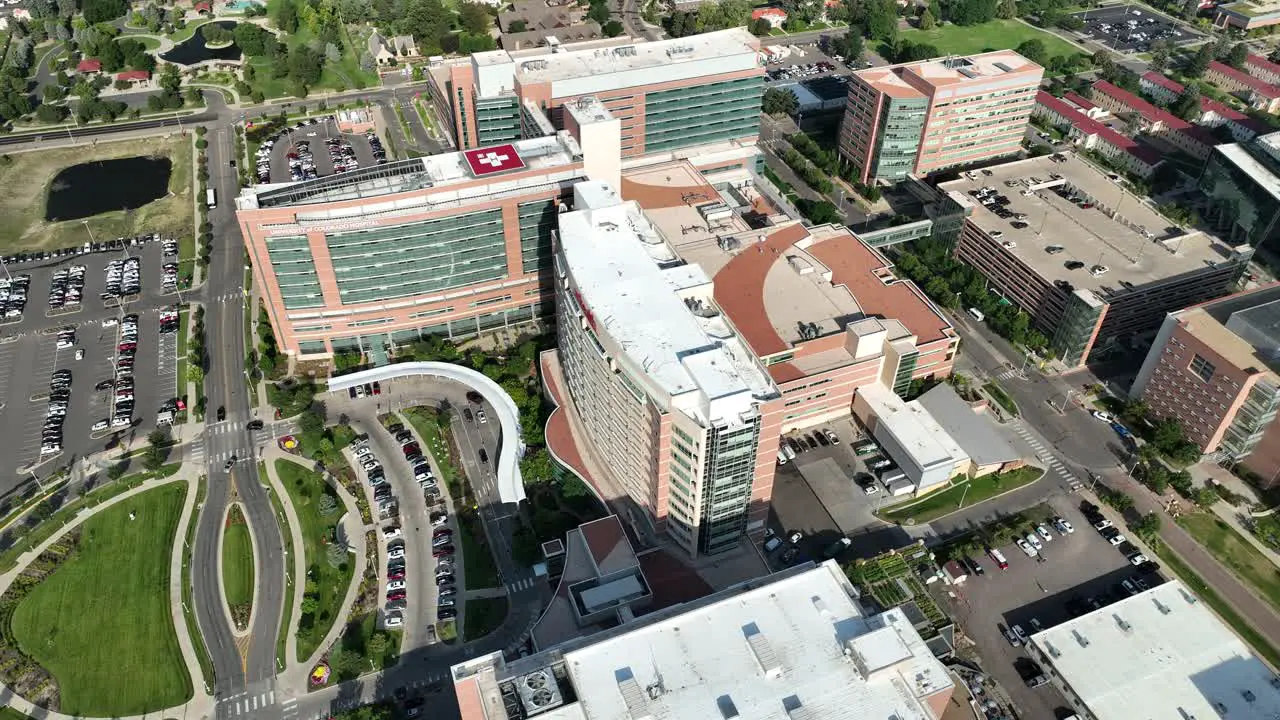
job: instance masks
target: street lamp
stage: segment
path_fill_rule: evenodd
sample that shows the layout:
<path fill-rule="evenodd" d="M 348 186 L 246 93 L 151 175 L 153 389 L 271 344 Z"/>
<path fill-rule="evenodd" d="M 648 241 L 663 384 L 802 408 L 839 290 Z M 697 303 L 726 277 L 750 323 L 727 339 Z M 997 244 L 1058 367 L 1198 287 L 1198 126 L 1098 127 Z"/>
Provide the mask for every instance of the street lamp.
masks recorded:
<path fill-rule="evenodd" d="M 1061 406 L 1057 407 L 1057 411 L 1061 414 L 1065 414 L 1065 408 L 1071 397 L 1077 393 L 1074 389 L 1070 389 L 1064 394 L 1063 399 Z"/>

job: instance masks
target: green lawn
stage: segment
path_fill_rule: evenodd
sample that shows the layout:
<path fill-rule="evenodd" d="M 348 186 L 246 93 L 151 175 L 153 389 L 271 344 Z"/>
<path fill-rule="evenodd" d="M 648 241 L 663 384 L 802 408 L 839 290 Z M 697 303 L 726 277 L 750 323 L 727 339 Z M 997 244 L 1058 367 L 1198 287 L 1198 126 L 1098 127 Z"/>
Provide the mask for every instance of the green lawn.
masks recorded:
<path fill-rule="evenodd" d="M 481 589 L 499 586 L 499 580 L 496 566 L 478 517 L 473 512 L 467 511 L 459 515 L 459 530 L 464 562 L 465 584 L 468 589 Z"/>
<path fill-rule="evenodd" d="M 169 598 L 169 568 L 173 539 L 186 492 L 185 483 L 173 483 L 135 496 L 101 512 L 84 523 L 77 552 L 25 598 L 14 611 L 11 623 L 12 635 L 23 650 L 58 679 L 62 712 L 74 715 L 108 716 L 142 714 L 181 704 L 193 693 L 172 622 Z"/>
<path fill-rule="evenodd" d="M 1018 409 L 1016 403 L 998 383 L 992 381 L 983 385 L 983 389 L 1008 413 L 1014 417 L 1018 417 Z"/>
<path fill-rule="evenodd" d="M 255 567 L 252 541 L 247 525 L 241 520 L 230 525 L 224 531 L 222 551 L 222 573 L 224 589 L 228 605 L 233 607 L 252 603 L 253 597 Z"/>
<path fill-rule="evenodd" d="M 960 480 L 947 489 L 934 492 L 926 496 L 921 500 L 908 506 L 888 509 L 880 514 L 883 520 L 900 524 L 906 522 L 925 523 L 959 510 L 962 500 L 966 508 L 1006 492 L 1016 489 L 1036 480 L 1043 475 L 1043 470 L 1032 465 L 1007 472 L 991 474 L 970 480 Z"/>
<path fill-rule="evenodd" d="M 1148 544 L 1164 564 L 1165 568 L 1172 571 L 1186 585 L 1201 598 L 1247 643 L 1274 667 L 1280 667 L 1280 651 L 1268 641 L 1266 637 L 1257 631 L 1226 602 L 1197 574 L 1160 541 Z"/>
<path fill-rule="evenodd" d="M 498 629 L 504 620 L 508 609 L 507 598 L 478 598 L 466 600 L 464 610 L 464 638 L 468 641 L 476 640 Z"/>
<path fill-rule="evenodd" d="M 1053 34 L 1042 31 L 1018 21 L 1010 19 L 993 21 L 979 25 L 965 26 L 946 24 L 930 31 L 911 29 L 900 31 L 898 35 L 902 40 L 933 45 L 943 54 L 966 55 L 1000 49 L 1013 49 L 1026 40 L 1039 39 L 1044 43 L 1047 55 L 1072 55 L 1082 51 Z"/>
<path fill-rule="evenodd" d="M 304 612 L 299 620 L 297 641 L 298 661 L 305 662 L 320 644 L 335 621 L 348 588 L 351 584 L 354 570 L 348 553 L 338 567 L 333 567 L 327 558 L 326 547 L 334 538 L 334 530 L 343 513 L 340 500 L 337 511 L 323 517 L 319 507 L 320 497 L 327 494 L 337 500 L 336 494 L 320 475 L 305 467 L 289 460 L 281 459 L 276 461 L 276 471 L 289 496 L 297 516 L 304 543 L 304 554 L 307 571 L 306 583 L 310 592 L 305 593 L 304 604 L 315 601 L 314 612 Z"/>
<path fill-rule="evenodd" d="M 1177 522 L 1216 558 L 1244 582 L 1252 587 L 1276 608 L 1280 609 L 1280 570 L 1242 536 L 1212 513 L 1193 513 L 1179 517 Z"/>
<path fill-rule="evenodd" d="M 278 524 L 281 529 L 284 543 L 286 580 L 284 591 L 283 611 L 277 641 L 277 661 L 278 669 L 282 669 L 287 665 L 286 650 L 286 645 L 293 604 L 294 582 L 292 577 L 293 559 L 292 533 L 288 530 L 289 525 L 280 499 L 270 485 L 267 489 Z M 267 467 L 265 462 L 260 461 L 258 465 L 260 478 L 267 478 Z"/>
<path fill-rule="evenodd" d="M 191 575 L 191 552 L 198 519 L 193 515 L 189 522 L 184 547 L 184 558 L 182 567 L 183 607 L 186 626 L 196 652 L 201 669 L 205 686 L 211 690 L 213 686 L 214 672 L 212 664 L 195 616 Z M 198 509 L 205 499 L 207 479 L 202 475 L 198 482 L 195 500 L 195 505 Z"/>
<path fill-rule="evenodd" d="M 9 707 L 2 707 L 0 710 L 0 720 L 30 720 L 29 716 L 22 713 Z"/>

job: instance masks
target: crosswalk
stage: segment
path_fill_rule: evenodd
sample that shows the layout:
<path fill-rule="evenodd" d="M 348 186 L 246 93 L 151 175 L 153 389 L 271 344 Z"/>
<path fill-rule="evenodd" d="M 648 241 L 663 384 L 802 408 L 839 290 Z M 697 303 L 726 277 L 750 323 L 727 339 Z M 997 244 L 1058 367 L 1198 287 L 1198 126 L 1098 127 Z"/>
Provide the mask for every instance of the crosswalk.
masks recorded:
<path fill-rule="evenodd" d="M 996 380 L 1006 380 L 1019 377 L 1022 377 L 1020 369 L 1010 368 L 994 376 Z"/>
<path fill-rule="evenodd" d="M 1034 451 L 1038 460 L 1045 466 L 1047 470 L 1056 473 L 1066 482 L 1070 484 L 1079 484 L 1078 479 L 1060 460 L 1047 450 L 1039 440 L 1025 425 L 1021 420 L 1017 420 L 1012 423 L 1013 428 Z"/>
<path fill-rule="evenodd" d="M 515 593 L 532 587 L 536 584 L 536 580 L 533 578 L 526 578 L 506 584 L 506 586 L 509 592 Z"/>
<path fill-rule="evenodd" d="M 260 714 L 265 709 L 275 705 L 275 694 L 273 689 L 268 691 L 254 694 L 243 692 L 239 694 L 225 698 L 219 701 L 224 717 L 254 717 Z M 289 703 L 297 702 L 291 699 Z"/>

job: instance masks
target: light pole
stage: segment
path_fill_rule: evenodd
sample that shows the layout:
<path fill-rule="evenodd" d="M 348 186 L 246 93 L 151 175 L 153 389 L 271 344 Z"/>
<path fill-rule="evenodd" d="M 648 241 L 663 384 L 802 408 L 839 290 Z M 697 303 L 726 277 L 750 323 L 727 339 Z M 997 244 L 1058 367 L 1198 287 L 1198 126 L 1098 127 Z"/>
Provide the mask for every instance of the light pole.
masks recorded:
<path fill-rule="evenodd" d="M 1077 394 L 1075 390 L 1067 390 L 1063 397 L 1062 405 L 1057 408 L 1057 411 L 1061 414 L 1065 414 L 1065 408 L 1070 399 L 1073 395 Z"/>

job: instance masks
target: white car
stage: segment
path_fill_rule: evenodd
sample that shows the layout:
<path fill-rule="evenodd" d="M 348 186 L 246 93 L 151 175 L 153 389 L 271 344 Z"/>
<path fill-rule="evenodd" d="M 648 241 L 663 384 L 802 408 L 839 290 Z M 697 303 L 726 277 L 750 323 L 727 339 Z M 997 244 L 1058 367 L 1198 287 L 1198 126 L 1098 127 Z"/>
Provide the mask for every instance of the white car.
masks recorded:
<path fill-rule="evenodd" d="M 448 522 L 448 518 L 446 514 L 442 514 L 434 519 L 432 519 L 431 523 L 433 527 L 440 527 L 444 525 Z"/>
<path fill-rule="evenodd" d="M 1070 534 L 1074 532 L 1074 527 L 1070 522 L 1060 517 L 1054 517 L 1053 522 L 1054 526 L 1058 529 L 1060 533 L 1066 534 Z"/>
<path fill-rule="evenodd" d="M 91 432 L 97 432 L 109 429 L 109 424 L 110 424 L 108 420 L 100 420 L 94 424 L 91 428 Z"/>
<path fill-rule="evenodd" d="M 128 426 L 131 422 L 131 417 L 118 415 L 111 422 L 111 427 L 121 427 Z"/>
<path fill-rule="evenodd" d="M 84 349 L 78 349 L 74 356 L 76 360 L 83 360 L 85 353 Z"/>
<path fill-rule="evenodd" d="M 402 590 L 406 588 L 406 584 L 404 580 L 392 580 L 387 583 L 387 590 L 390 591 Z"/>
<path fill-rule="evenodd" d="M 487 423 L 487 417 L 486 413 L 482 410 L 477 410 L 476 415 L 477 420 L 479 424 L 483 424 Z"/>
<path fill-rule="evenodd" d="M 1045 525 L 1041 524 L 1036 527 L 1036 531 L 1045 542 L 1050 542 L 1053 538 L 1052 534 Z"/>
<path fill-rule="evenodd" d="M 1033 533 L 1029 533 L 1026 537 L 1026 542 L 1037 550 L 1037 551 L 1043 548 L 1043 545 L 1037 536 Z"/>
<path fill-rule="evenodd" d="M 1104 411 L 1096 410 L 1092 410 L 1092 415 L 1096 418 L 1104 422 L 1110 423 L 1114 421 L 1115 417 L 1111 414 Z"/>
<path fill-rule="evenodd" d="M 364 457 L 372 454 L 372 450 L 366 446 L 361 446 L 355 450 L 356 457 Z"/>
<path fill-rule="evenodd" d="M 385 627 L 399 627 L 403 625 L 404 620 L 403 615 L 398 613 L 396 614 L 389 614 L 385 619 Z"/>
<path fill-rule="evenodd" d="M 105 328 L 110 327 L 116 326 L 118 324 L 118 320 L 115 318 L 107 318 L 101 321 L 101 327 Z"/>
<path fill-rule="evenodd" d="M 1131 564 L 1135 566 L 1140 566 L 1150 561 L 1144 554 L 1139 553 L 1131 556 L 1128 559 Z"/>
<path fill-rule="evenodd" d="M 405 557 L 405 551 L 403 547 L 398 547 L 388 550 L 388 559 L 400 559 Z"/>
<path fill-rule="evenodd" d="M 1025 540 L 1020 538 L 1016 542 L 1017 546 L 1029 557 L 1034 557 L 1036 553 L 1035 549 L 1030 546 Z"/>
<path fill-rule="evenodd" d="M 401 536 L 401 528 L 397 526 L 384 528 L 383 533 L 385 539 L 390 540 Z"/>
<path fill-rule="evenodd" d="M 1120 546 L 1128 540 L 1121 534 L 1117 534 L 1108 539 L 1109 543 L 1114 546 Z"/>

